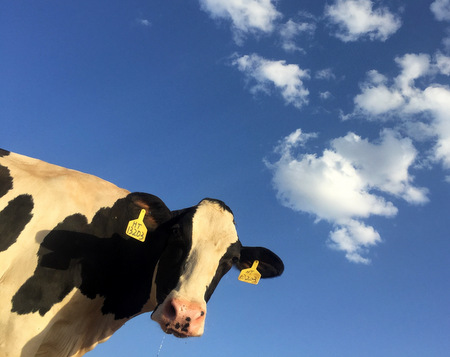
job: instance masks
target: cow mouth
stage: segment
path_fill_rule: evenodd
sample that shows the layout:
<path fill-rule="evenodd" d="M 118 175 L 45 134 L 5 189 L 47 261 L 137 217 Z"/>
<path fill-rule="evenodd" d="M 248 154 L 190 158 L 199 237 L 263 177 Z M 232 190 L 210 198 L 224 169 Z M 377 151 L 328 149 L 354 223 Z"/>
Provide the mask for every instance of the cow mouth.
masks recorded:
<path fill-rule="evenodd" d="M 167 334 L 171 334 L 176 337 L 179 338 L 185 338 L 190 337 L 190 336 L 183 332 L 172 328 L 169 328 L 163 331 Z"/>
<path fill-rule="evenodd" d="M 168 334 L 172 334 L 177 337 L 182 338 L 189 337 L 193 336 L 189 333 L 189 328 L 190 324 L 191 323 L 187 322 L 183 325 L 177 323 L 174 325 L 171 323 L 166 323 L 165 325 L 164 332 Z"/>

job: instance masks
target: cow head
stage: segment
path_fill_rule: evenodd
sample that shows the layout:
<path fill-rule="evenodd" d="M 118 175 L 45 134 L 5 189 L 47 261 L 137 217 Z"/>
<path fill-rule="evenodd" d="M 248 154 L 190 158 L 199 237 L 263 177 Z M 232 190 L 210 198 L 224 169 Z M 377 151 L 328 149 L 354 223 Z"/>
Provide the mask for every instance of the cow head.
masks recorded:
<path fill-rule="evenodd" d="M 232 211 L 222 202 L 214 199 L 204 199 L 196 206 L 179 211 L 173 212 L 173 218 L 161 225 L 155 233 L 164 236 L 165 244 L 155 270 L 153 280 L 152 293 L 156 295 L 157 306 L 152 315 L 152 319 L 160 324 L 161 328 L 167 333 L 171 333 L 178 337 L 199 336 L 203 334 L 206 311 L 206 304 L 222 277 L 235 265 L 239 269 L 249 268 L 255 260 L 259 260 L 258 270 L 263 278 L 278 277 L 283 271 L 284 267 L 280 258 L 266 248 L 256 247 L 244 247 L 239 240 L 236 230 Z"/>

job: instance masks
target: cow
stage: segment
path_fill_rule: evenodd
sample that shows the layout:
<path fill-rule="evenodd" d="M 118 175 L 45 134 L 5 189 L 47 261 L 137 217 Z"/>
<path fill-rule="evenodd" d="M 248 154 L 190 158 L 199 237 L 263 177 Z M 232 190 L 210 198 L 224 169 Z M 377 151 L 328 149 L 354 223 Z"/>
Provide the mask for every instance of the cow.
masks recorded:
<path fill-rule="evenodd" d="M 97 177 L 51 164 L 4 150 L 0 150 L 0 357 L 65 356 L 81 356 L 106 340 L 129 319 L 146 312 L 152 312 L 151 318 L 159 324 L 164 332 L 179 337 L 201 336 L 204 331 L 207 303 L 222 277 L 234 266 L 240 270 L 251 267 L 255 260 L 259 261 L 257 268 L 262 278 L 276 277 L 282 274 L 284 267 L 282 260 L 268 248 L 242 246 L 237 234 L 232 211 L 223 201 L 206 198 L 193 207 L 171 211 L 159 197 L 146 193 L 130 192 Z"/>

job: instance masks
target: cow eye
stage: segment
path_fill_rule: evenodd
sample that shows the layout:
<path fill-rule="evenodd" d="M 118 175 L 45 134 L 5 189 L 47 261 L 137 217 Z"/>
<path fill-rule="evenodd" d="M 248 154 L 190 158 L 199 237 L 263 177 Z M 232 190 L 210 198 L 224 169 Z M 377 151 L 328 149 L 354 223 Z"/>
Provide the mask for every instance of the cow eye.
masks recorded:
<path fill-rule="evenodd" d="M 172 226 L 172 234 L 175 235 L 180 235 L 180 227 L 177 223 L 176 225 Z"/>
<path fill-rule="evenodd" d="M 235 256 L 235 257 L 232 258 L 232 262 L 233 264 L 237 264 L 239 260 L 239 258 Z"/>

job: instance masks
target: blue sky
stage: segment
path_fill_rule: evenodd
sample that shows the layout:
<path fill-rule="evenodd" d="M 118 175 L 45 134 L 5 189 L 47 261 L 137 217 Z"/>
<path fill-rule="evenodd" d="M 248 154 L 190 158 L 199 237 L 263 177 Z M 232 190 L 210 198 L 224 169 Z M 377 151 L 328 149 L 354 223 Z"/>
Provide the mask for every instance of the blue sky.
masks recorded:
<path fill-rule="evenodd" d="M 87 356 L 158 356 L 163 357 L 183 353 L 188 356 L 447 356 L 450 349 L 449 227 L 450 185 L 450 1 L 290 0 L 80 1 L 18 1 L 0 3 L 0 147 L 95 175 L 133 191 L 144 191 L 160 196 L 172 210 L 194 205 L 204 197 L 222 198 L 234 211 L 240 237 L 244 244 L 268 246 L 285 260 L 284 276 L 252 286 L 237 281 L 237 270 L 226 275 L 209 303 L 204 337 L 182 341 L 162 333 L 146 314 L 130 322 Z"/>

